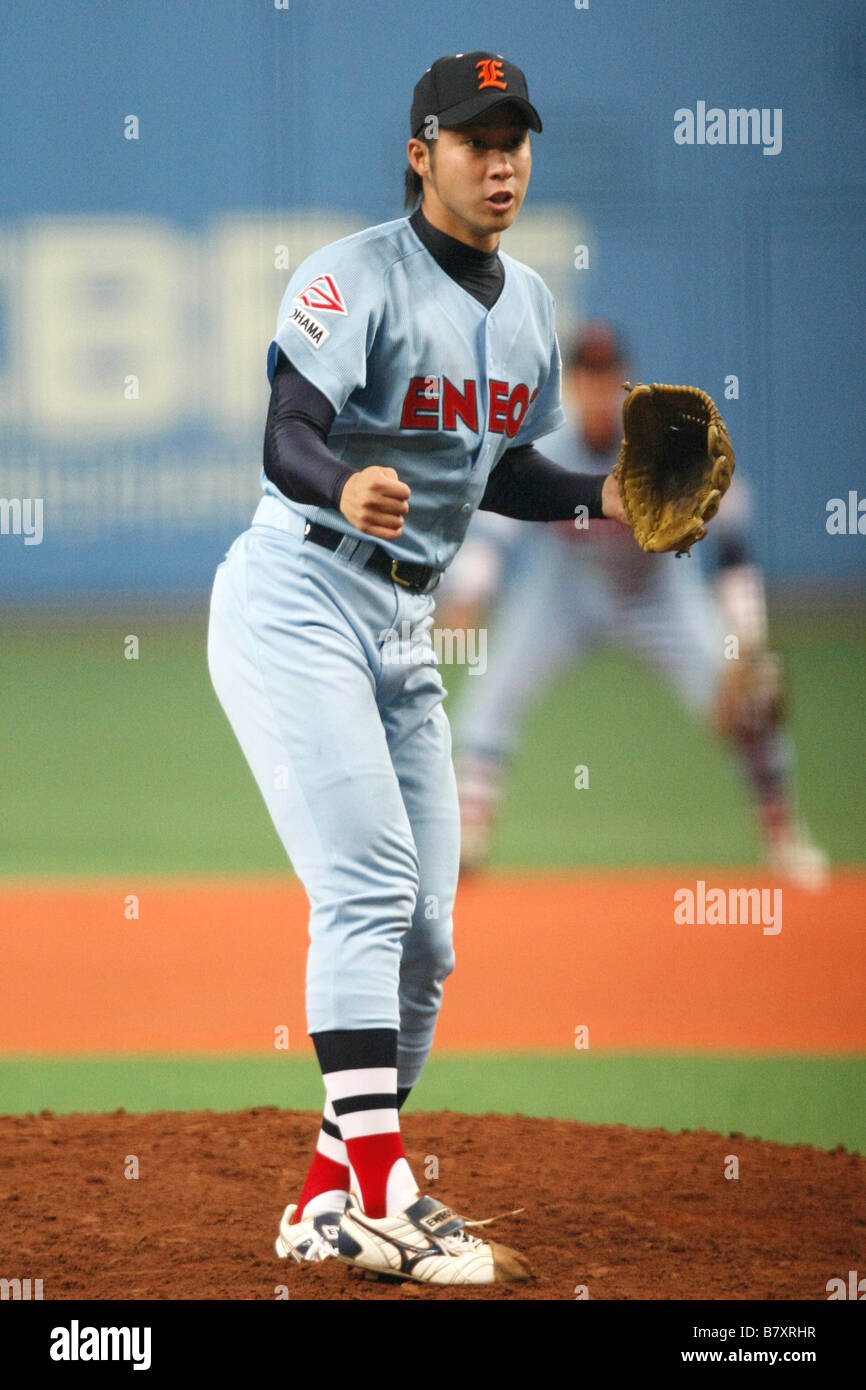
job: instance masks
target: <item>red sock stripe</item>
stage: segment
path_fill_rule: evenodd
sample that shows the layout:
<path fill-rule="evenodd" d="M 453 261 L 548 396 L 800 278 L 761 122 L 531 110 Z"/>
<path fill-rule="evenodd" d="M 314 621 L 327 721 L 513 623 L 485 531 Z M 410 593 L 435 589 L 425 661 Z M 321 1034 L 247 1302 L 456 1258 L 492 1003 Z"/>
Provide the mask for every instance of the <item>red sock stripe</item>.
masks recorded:
<path fill-rule="evenodd" d="M 384 1217 L 387 1213 L 386 1204 L 387 1179 L 395 1162 L 405 1155 L 400 1132 L 390 1132 L 360 1137 L 346 1141 L 350 1162 L 359 1183 L 364 1211 L 372 1218 Z"/>
<path fill-rule="evenodd" d="M 334 1189 L 349 1192 L 349 1167 L 341 1164 L 322 1154 L 317 1149 L 307 1175 L 294 1218 L 295 1223 L 300 1220 L 305 1206 L 308 1202 L 321 1193 Z"/>

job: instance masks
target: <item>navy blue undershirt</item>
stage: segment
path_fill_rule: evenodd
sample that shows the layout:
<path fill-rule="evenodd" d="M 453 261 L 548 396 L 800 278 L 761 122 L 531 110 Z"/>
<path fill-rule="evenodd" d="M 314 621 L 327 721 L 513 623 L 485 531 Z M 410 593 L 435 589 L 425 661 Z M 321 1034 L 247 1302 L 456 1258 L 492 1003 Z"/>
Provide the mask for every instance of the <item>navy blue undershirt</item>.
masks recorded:
<path fill-rule="evenodd" d="M 326 444 L 336 414 L 330 402 L 278 349 L 265 432 L 263 465 L 266 476 L 288 500 L 338 509 L 343 486 L 354 470 L 335 457 Z M 586 506 L 590 517 L 602 517 L 601 496 L 604 475 L 574 473 L 550 461 L 531 444 L 510 448 L 492 471 L 479 508 L 519 519 L 545 521 L 573 519 L 577 506 Z M 497 251 L 485 252 L 469 246 L 431 226 L 419 207 L 409 220 L 418 237 L 443 270 L 488 309 L 497 301 L 504 283 L 504 269 Z"/>

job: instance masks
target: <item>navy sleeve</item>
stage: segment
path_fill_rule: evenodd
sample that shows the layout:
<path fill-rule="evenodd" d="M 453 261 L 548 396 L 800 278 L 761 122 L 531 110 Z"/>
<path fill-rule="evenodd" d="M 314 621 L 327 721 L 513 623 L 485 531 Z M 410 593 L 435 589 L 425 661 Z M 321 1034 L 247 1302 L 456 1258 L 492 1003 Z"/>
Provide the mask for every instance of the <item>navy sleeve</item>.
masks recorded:
<path fill-rule="evenodd" d="M 603 517 L 601 497 L 605 475 L 575 473 L 558 465 L 539 452 L 532 443 L 508 450 L 490 474 L 485 492 L 479 505 L 480 509 L 523 520 L 547 521 L 573 519 L 577 506 L 587 506 L 589 519 Z"/>
<path fill-rule="evenodd" d="M 263 464 L 265 474 L 286 498 L 293 501 L 338 509 L 340 494 L 347 479 L 355 471 L 336 458 L 327 447 L 327 440 L 335 415 L 334 409 L 327 397 L 302 375 L 283 353 L 279 350 L 273 376 L 265 433 Z"/>

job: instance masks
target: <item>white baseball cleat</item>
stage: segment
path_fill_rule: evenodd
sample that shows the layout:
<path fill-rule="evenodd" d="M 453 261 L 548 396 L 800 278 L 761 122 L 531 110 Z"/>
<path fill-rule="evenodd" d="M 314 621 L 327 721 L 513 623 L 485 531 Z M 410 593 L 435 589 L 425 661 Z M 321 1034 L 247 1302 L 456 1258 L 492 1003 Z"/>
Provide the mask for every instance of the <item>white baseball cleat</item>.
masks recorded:
<path fill-rule="evenodd" d="M 341 1261 L 359 1268 L 394 1277 L 439 1285 L 486 1284 L 530 1279 L 531 1272 L 525 1258 L 514 1250 L 470 1235 L 466 1230 L 463 1218 L 430 1196 L 422 1196 L 399 1214 L 373 1219 L 350 1202 L 340 1222 L 337 1253 Z"/>
<path fill-rule="evenodd" d="M 790 825 L 768 840 L 767 859 L 770 870 L 797 886 L 812 891 L 820 891 L 828 886 L 830 878 L 830 861 L 828 855 L 813 842 L 803 826 Z"/>
<path fill-rule="evenodd" d="M 298 1206 L 294 1203 L 285 1209 L 275 1243 L 275 1253 L 281 1258 L 292 1258 L 298 1262 L 320 1262 L 337 1254 L 337 1244 L 339 1228 L 342 1213 L 338 1211 L 325 1212 L 298 1222 L 292 1221 Z"/>

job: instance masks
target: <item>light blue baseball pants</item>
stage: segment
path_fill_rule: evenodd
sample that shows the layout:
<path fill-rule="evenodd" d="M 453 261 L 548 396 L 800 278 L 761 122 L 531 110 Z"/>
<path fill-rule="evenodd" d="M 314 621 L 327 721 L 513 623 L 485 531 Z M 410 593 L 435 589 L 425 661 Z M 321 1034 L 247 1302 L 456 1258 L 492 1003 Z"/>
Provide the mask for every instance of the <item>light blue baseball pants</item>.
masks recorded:
<path fill-rule="evenodd" d="M 434 598 L 391 583 L 351 562 L 368 553 L 371 543 L 347 538 L 334 553 L 303 538 L 304 516 L 267 496 L 258 507 L 252 526 L 235 541 L 216 573 L 211 600 L 207 658 L 214 688 L 250 766 L 290 860 L 307 893 L 310 906 L 306 999 L 308 1032 L 386 1027 L 398 1029 L 398 1086 L 414 1085 L 430 1050 L 445 979 L 453 968 L 452 912 L 459 867 L 459 812 L 443 686 L 429 634 L 433 621 Z"/>

